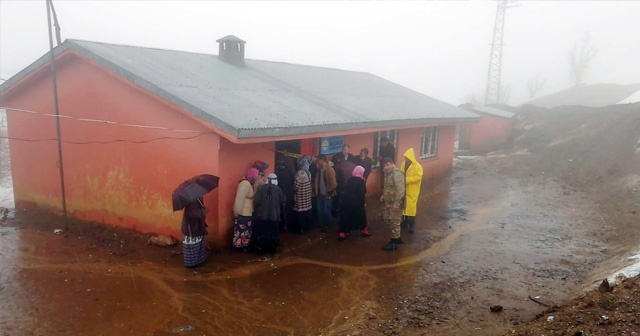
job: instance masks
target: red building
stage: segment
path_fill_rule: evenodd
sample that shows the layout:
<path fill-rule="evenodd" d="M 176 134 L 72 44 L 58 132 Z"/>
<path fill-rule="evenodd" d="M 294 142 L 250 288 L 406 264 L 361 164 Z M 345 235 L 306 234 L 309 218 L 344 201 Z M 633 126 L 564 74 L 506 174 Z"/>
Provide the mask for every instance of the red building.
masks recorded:
<path fill-rule="evenodd" d="M 467 150 L 475 154 L 486 153 L 502 149 L 507 145 L 510 140 L 513 124 L 514 113 L 487 106 L 469 107 L 468 109 L 480 116 L 480 120 L 476 123 L 463 125 L 460 129 L 458 150 Z"/>
<path fill-rule="evenodd" d="M 211 241 L 218 245 L 228 245 L 232 224 L 232 204 L 237 183 L 250 164 L 259 158 L 274 167 L 275 151 L 280 149 L 314 155 L 333 148 L 321 148 L 322 140 L 329 137 L 333 145 L 350 144 L 354 155 L 365 146 L 374 154 L 381 136 L 388 136 L 396 147 L 399 161 L 405 149 L 413 147 L 423 164 L 426 177 L 443 174 L 451 170 L 456 124 L 476 121 L 476 115 L 367 73 L 283 63 L 244 59 L 245 42 L 232 35 L 219 40 L 219 55 L 203 54 L 72 40 L 68 40 L 55 49 L 67 205 L 70 216 L 138 230 L 179 236 L 181 213 L 171 212 L 171 192 L 182 181 L 197 174 L 210 173 L 221 177 L 220 187 L 204 198 L 211 212 L 207 219 Z M 0 106 L 7 106 L 13 180 L 16 205 L 20 208 L 40 208 L 58 212 L 62 209 L 56 141 L 55 119 L 46 115 L 54 112 L 49 56 L 45 55 L 0 86 Z M 376 168 L 369 180 L 369 190 L 377 189 Z"/>

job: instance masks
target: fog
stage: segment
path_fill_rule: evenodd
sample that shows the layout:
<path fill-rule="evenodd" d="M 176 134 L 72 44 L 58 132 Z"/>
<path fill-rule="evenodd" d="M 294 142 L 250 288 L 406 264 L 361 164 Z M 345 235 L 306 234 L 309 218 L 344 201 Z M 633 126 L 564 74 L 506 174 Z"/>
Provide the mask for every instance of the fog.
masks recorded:
<path fill-rule="evenodd" d="M 76 1 L 54 1 L 64 38 L 217 54 L 216 39 L 231 33 L 247 41 L 246 58 L 303 64 L 368 72 L 453 104 L 459 104 L 473 96 L 480 101 L 484 99 L 489 56 L 497 3 L 492 1 L 386 2 L 266 2 Z M 589 65 L 585 80 L 586 84 L 601 83 L 630 84 L 640 82 L 640 44 L 636 43 L 640 32 L 640 2 L 624 1 L 519 1 L 506 11 L 502 71 L 502 83 L 508 93 L 508 103 L 516 105 L 528 101 L 527 81 L 535 76 L 547 81 L 539 96 L 571 87 L 568 53 L 586 32 L 591 35 L 591 44 L 598 52 Z M 8 79 L 49 50 L 45 1 L 0 1 L 0 78 Z"/>

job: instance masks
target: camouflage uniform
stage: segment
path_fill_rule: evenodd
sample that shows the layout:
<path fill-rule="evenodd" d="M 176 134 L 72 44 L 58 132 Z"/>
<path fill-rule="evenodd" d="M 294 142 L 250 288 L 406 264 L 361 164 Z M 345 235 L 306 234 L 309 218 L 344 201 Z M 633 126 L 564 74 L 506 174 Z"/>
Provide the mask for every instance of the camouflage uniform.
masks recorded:
<path fill-rule="evenodd" d="M 384 202 L 384 208 L 383 217 L 386 224 L 388 225 L 391 232 L 391 239 L 400 239 L 400 227 L 402 220 L 402 211 L 401 207 L 402 199 L 405 194 L 405 180 L 404 175 L 398 168 L 394 166 L 392 171 L 388 173 L 384 172 L 384 186 L 383 190 Z M 398 207 L 398 210 L 393 210 L 394 205 Z"/>

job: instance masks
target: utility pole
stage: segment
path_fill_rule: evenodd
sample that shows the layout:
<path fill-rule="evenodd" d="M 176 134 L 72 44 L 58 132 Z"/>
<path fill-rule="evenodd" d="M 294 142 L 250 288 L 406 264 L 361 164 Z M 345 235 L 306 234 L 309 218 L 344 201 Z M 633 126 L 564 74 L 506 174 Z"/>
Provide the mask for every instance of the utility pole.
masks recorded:
<path fill-rule="evenodd" d="M 56 125 L 58 155 L 58 163 L 60 178 L 62 203 L 62 207 L 65 227 L 66 232 L 68 229 L 68 220 L 66 202 L 63 162 L 61 136 L 59 111 L 58 104 L 57 84 L 54 49 L 53 44 L 51 14 L 52 4 L 51 0 L 46 0 L 47 7 L 48 29 L 50 49 L 50 56 L 51 70 L 53 89 L 54 106 L 56 118 L 55 117 Z"/>
<path fill-rule="evenodd" d="M 486 91 L 485 100 L 485 104 L 497 104 L 500 102 L 501 86 L 501 74 L 502 52 L 504 28 L 505 16 L 510 0 L 499 0 L 498 2 L 491 48 L 489 63 L 489 67 Z"/>

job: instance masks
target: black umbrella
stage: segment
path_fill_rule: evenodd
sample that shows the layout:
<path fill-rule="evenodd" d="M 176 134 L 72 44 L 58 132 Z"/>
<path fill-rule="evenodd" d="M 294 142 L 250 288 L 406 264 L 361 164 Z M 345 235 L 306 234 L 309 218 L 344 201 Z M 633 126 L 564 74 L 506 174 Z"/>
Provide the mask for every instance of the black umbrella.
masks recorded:
<path fill-rule="evenodd" d="M 190 204 L 196 202 L 200 198 L 217 187 L 219 182 L 219 177 L 212 175 L 205 174 L 203 175 L 196 176 L 189 180 L 183 182 L 175 189 L 172 195 L 173 211 L 181 210 Z"/>

